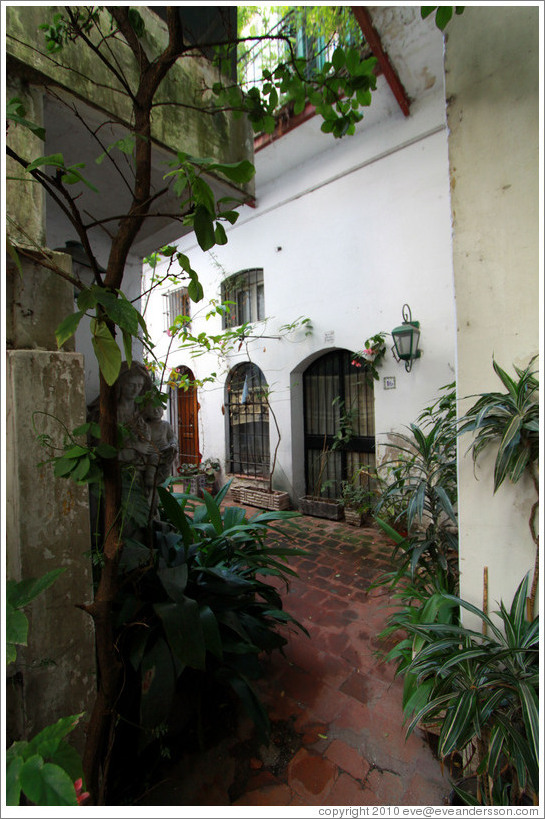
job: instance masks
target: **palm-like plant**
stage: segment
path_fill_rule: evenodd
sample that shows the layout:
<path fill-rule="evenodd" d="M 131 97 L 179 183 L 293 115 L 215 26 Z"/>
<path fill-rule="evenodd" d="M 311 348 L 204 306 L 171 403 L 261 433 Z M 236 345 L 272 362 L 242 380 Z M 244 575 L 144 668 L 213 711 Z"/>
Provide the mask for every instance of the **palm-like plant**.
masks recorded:
<path fill-rule="evenodd" d="M 508 392 L 494 392 L 481 394 L 477 401 L 460 421 L 459 433 L 475 432 L 475 436 L 469 448 L 475 464 L 482 451 L 492 444 L 499 444 L 494 471 L 494 493 L 507 478 L 514 484 L 525 474 L 529 475 L 539 497 L 537 466 L 539 454 L 539 383 L 532 368 L 536 358 L 532 358 L 525 370 L 514 366 L 518 379 L 514 379 L 493 360 L 493 368 Z M 537 499 L 532 507 L 529 522 L 532 538 L 536 546 L 535 568 L 528 603 L 528 617 L 533 616 L 539 572 L 539 540 L 535 525 L 538 503 Z"/>
<path fill-rule="evenodd" d="M 421 638 L 423 645 L 407 668 L 408 672 L 416 677 L 417 683 L 428 687 L 427 702 L 417 710 L 408 727 L 409 734 L 419 722 L 441 722 L 438 752 L 441 758 L 470 749 L 477 754 L 477 772 L 480 788 L 479 798 L 487 804 L 517 804 L 523 793 L 533 797 L 539 790 L 538 750 L 539 746 L 539 630 L 538 617 L 529 622 L 524 615 L 528 583 L 527 575 L 518 588 L 509 611 L 501 604 L 498 613 L 503 629 L 499 628 L 487 614 L 471 604 L 454 596 L 445 595 L 444 599 L 477 615 L 488 626 L 485 634 L 452 624 L 405 622 L 405 629 Z M 471 796 L 464 794 L 465 801 L 471 803 Z M 508 802 L 494 801 L 509 798 Z"/>
<path fill-rule="evenodd" d="M 414 578 L 428 579 L 439 573 L 444 575 L 446 588 L 451 592 L 455 591 L 458 576 L 457 555 L 458 544 L 456 507 L 457 495 L 456 468 L 456 432 L 454 422 L 455 408 L 454 385 L 447 385 L 445 394 L 419 416 L 417 424 L 410 424 L 409 434 L 395 433 L 397 443 L 392 447 L 396 457 L 380 466 L 390 473 L 375 508 L 378 523 L 396 543 L 394 556 L 401 566 L 401 575 L 408 568 Z M 381 511 L 390 508 L 401 510 L 394 521 L 406 524 L 407 537 L 398 536 L 380 517 Z"/>

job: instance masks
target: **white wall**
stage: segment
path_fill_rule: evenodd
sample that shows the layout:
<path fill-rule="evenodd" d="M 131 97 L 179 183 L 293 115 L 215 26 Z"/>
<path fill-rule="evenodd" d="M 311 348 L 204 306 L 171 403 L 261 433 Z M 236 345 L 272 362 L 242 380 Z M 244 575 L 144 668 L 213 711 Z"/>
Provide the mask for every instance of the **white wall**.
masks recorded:
<path fill-rule="evenodd" d="M 450 25 L 446 48 L 446 72 L 453 221 L 453 255 L 458 321 L 458 393 L 461 398 L 487 391 L 504 391 L 492 368 L 493 358 L 514 377 L 513 364 L 524 367 L 539 350 L 539 170 L 538 166 L 539 126 L 539 31 L 543 28 L 542 8 L 520 6 L 469 8 Z M 463 457 L 471 439 L 460 444 L 459 481 L 461 595 L 481 606 L 483 590 L 483 567 L 488 565 L 490 607 L 494 609 L 501 598 L 508 604 L 525 572 L 533 568 L 535 550 L 527 524 L 536 493 L 528 480 L 513 486 L 507 482 L 493 495 L 494 450 L 487 453 L 474 473 L 470 457 Z M 473 402 L 461 401 L 462 411 Z"/>
<path fill-rule="evenodd" d="M 246 268 L 264 268 L 266 324 L 263 333 L 275 336 L 280 326 L 301 316 L 310 317 L 315 332 L 306 339 L 303 333 L 278 341 L 266 339 L 251 346 L 251 359 L 262 369 L 273 392 L 270 400 L 282 431 L 275 485 L 290 490 L 295 500 L 303 490 L 301 373 L 314 357 L 335 348 L 361 349 L 367 337 L 401 324 L 403 303 L 411 304 L 413 319 L 420 321 L 422 357 L 408 374 L 388 351 L 375 390 L 378 455 L 387 433 L 411 423 L 443 385 L 453 380 L 455 367 L 455 324 L 451 253 L 448 165 L 443 86 L 439 78 L 429 89 L 422 86 L 408 119 L 403 117 L 383 79 L 379 78 L 378 96 L 355 136 L 338 141 L 319 133 L 320 122 L 315 118 L 256 154 L 257 208 L 243 207 L 238 223 L 228 231 L 228 244 L 204 255 L 194 242 L 182 241 L 179 248 L 188 254 L 204 285 L 206 298 L 219 297 L 221 279 Z M 201 450 L 205 456 L 225 457 L 224 374 L 214 386 L 200 389 Z M 146 318 L 162 355 L 168 340 L 163 331 L 161 295 L 153 295 Z M 183 352 L 172 354 L 168 366 L 189 365 L 198 378 L 218 368 L 217 362 L 203 356 L 191 362 Z M 422 31 L 424 48 L 431 52 L 435 66 L 442 64 L 442 40 L 426 27 Z M 218 332 L 221 324 L 194 319 L 194 331 Z M 383 376 L 396 376 L 396 390 L 383 390 Z M 229 366 L 244 359 L 242 352 L 230 360 Z M 274 426 L 271 422 L 271 453 L 275 442 Z M 310 156 L 303 161 L 305 140 Z M 293 165 L 294 151 L 301 159 Z"/>

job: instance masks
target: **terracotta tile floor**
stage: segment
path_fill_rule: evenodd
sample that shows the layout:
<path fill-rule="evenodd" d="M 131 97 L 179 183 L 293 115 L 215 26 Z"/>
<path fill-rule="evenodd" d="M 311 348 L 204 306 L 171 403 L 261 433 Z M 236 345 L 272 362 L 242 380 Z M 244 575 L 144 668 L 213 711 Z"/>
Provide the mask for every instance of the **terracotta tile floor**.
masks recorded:
<path fill-rule="evenodd" d="M 444 805 L 451 786 L 422 734 L 416 732 L 407 739 L 402 725 L 402 679 L 394 680 L 393 666 L 380 663 L 374 653 L 381 645 L 376 636 L 383 627 L 388 613 L 388 596 L 383 589 L 368 590 L 369 584 L 389 566 L 390 543 L 376 528 L 356 528 L 344 523 L 302 516 L 290 542 L 309 551 L 289 563 L 298 573 L 284 598 L 284 607 L 310 632 L 310 639 L 298 631 L 290 634 L 284 657 L 278 651 L 264 661 L 265 675 L 258 687 L 274 727 L 270 746 L 251 745 L 252 724 L 242 719 L 236 738 L 232 736 L 198 757 L 183 760 L 178 772 L 148 794 L 139 804 L 184 805 L 291 806 Z"/>

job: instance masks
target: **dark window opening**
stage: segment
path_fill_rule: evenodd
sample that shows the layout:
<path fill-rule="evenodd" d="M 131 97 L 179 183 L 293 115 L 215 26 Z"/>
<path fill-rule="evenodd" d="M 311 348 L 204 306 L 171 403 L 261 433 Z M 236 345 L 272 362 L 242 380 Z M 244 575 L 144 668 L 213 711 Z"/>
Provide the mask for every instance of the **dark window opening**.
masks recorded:
<path fill-rule="evenodd" d="M 339 498 L 341 493 L 341 482 L 352 478 L 360 468 L 373 469 L 375 461 L 374 393 L 364 374 L 351 365 L 352 353 L 339 349 L 326 354 L 311 364 L 303 375 L 304 395 L 305 464 L 307 493 L 328 498 Z M 337 448 L 335 443 L 339 432 L 343 432 L 343 443 Z M 369 478 L 363 477 L 363 483 L 370 487 Z"/>
<path fill-rule="evenodd" d="M 165 303 L 165 321 L 167 330 L 173 325 L 178 315 L 190 317 L 190 300 L 187 292 L 187 288 L 180 288 L 165 294 L 166 305 Z M 190 327 L 189 323 L 184 326 Z"/>
<path fill-rule="evenodd" d="M 262 372 L 255 364 L 245 363 L 236 366 L 230 374 L 227 385 L 227 405 L 229 426 L 229 472 L 256 477 L 268 478 L 269 474 L 270 451 L 269 446 L 269 412 L 267 400 L 267 383 Z"/>
<path fill-rule="evenodd" d="M 230 277 L 223 282 L 221 288 L 221 302 L 230 301 L 229 310 L 223 315 L 223 330 L 251 322 L 262 320 L 265 316 L 263 269 L 248 269 L 240 272 Z"/>

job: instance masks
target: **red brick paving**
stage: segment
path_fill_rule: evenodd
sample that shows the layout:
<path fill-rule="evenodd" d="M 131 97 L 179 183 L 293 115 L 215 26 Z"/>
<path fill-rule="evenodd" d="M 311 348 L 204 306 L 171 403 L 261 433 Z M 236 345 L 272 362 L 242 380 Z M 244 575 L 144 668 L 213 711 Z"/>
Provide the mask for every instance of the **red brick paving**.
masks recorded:
<path fill-rule="evenodd" d="M 268 755 L 276 750 L 274 744 L 248 754 L 242 785 L 239 780 L 231 803 L 233 771 L 220 754 L 216 766 L 209 750 L 192 771 L 193 791 L 175 789 L 171 796 L 157 794 L 157 800 L 146 804 L 266 806 L 369 805 L 444 805 L 451 786 L 423 737 L 416 732 L 406 740 L 401 718 L 402 679 L 394 679 L 394 667 L 381 663 L 377 657 L 377 635 L 386 623 L 389 599 L 384 589 L 369 590 L 369 586 L 389 565 L 390 544 L 375 528 L 356 529 L 344 523 L 302 516 L 289 543 L 308 550 L 308 554 L 295 558 L 288 564 L 300 574 L 291 583 L 287 594 L 282 590 L 285 608 L 310 632 L 310 640 L 298 631 L 291 632 L 284 656 L 278 652 L 264 660 L 265 675 L 257 685 L 272 722 L 288 726 L 298 743 L 291 758 L 275 768 Z"/>

